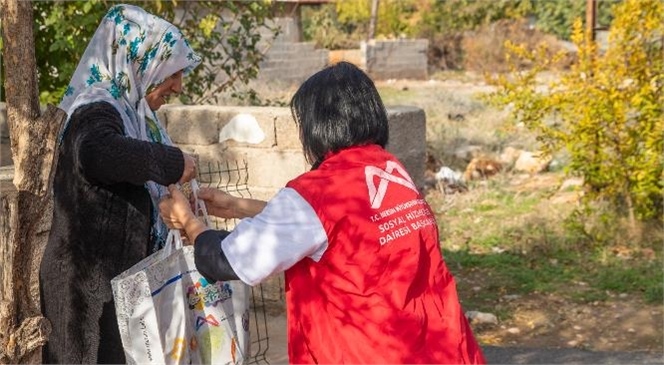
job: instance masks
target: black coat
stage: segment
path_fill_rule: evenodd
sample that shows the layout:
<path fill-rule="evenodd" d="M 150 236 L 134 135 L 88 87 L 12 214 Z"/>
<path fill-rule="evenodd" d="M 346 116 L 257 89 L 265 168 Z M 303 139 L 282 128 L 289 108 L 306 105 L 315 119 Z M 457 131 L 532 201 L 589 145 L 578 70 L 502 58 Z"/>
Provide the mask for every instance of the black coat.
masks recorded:
<path fill-rule="evenodd" d="M 175 183 L 181 176 L 184 168 L 183 154 L 178 148 L 141 141 L 124 136 L 122 121 L 118 112 L 109 103 L 99 102 L 80 107 L 73 113 L 59 151 L 59 159 L 54 182 L 54 209 L 51 231 L 40 268 L 40 289 L 43 314 L 50 320 L 53 330 L 44 349 L 44 363 L 124 363 L 125 359 L 116 319 L 110 280 L 147 256 L 151 249 L 150 237 L 152 203 L 144 184 L 151 180 L 163 185 Z"/>

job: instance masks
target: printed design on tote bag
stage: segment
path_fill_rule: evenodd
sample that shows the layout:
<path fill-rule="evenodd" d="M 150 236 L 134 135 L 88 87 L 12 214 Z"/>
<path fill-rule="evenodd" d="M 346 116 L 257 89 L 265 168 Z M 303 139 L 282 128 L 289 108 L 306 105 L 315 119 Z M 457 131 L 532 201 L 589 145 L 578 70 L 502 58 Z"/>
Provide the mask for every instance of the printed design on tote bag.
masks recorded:
<path fill-rule="evenodd" d="M 386 193 L 389 182 L 395 183 L 411 189 L 417 192 L 417 189 L 408 173 L 397 163 L 393 161 L 387 161 L 385 169 L 375 166 L 365 166 L 365 174 L 369 195 L 370 204 L 373 209 L 379 209 L 386 194 Z M 377 187 L 374 181 L 375 176 L 381 179 Z M 395 170 L 400 176 L 393 174 Z"/>
<path fill-rule="evenodd" d="M 198 342 L 197 344 L 199 349 L 198 353 L 200 354 L 202 363 L 205 364 L 214 364 L 213 360 L 218 352 L 223 352 L 223 348 L 228 345 L 228 332 L 223 329 L 222 326 L 202 326 L 199 333 L 197 331 Z"/>
<path fill-rule="evenodd" d="M 231 352 L 232 362 L 235 363 L 236 361 L 236 355 L 237 349 L 236 340 L 234 336 L 231 340 Z"/>
<path fill-rule="evenodd" d="M 133 315 L 134 309 L 146 298 L 150 297 L 150 291 L 148 286 L 143 284 L 146 280 L 145 273 L 140 273 L 133 277 L 129 278 L 121 283 L 121 289 L 125 299 L 120 304 L 129 315 Z"/>
<path fill-rule="evenodd" d="M 242 326 L 244 331 L 247 332 L 249 331 L 249 325 L 250 317 L 249 319 L 250 314 L 248 308 L 242 315 Z"/>
<path fill-rule="evenodd" d="M 119 327 L 128 364 L 153 363 L 190 363 L 240 365 L 244 362 L 249 343 L 248 329 L 250 320 L 248 295 L 249 291 L 245 285 L 236 281 L 211 283 L 202 278 L 194 266 L 193 246 L 186 246 L 165 258 L 161 253 L 153 254 L 111 281 L 115 301 Z M 147 336 L 151 334 L 159 334 L 169 332 L 166 336 Z M 176 304 L 178 309 L 177 315 L 171 311 Z"/>
<path fill-rule="evenodd" d="M 190 342 L 190 349 L 193 353 L 194 352 L 198 350 L 198 341 L 196 338 L 196 336 L 192 336 Z"/>
<path fill-rule="evenodd" d="M 195 327 L 197 332 L 205 323 L 217 327 L 219 326 L 219 321 L 211 314 L 210 314 L 205 317 L 201 316 L 198 316 L 197 318 Z"/>
<path fill-rule="evenodd" d="M 180 337 L 175 339 L 174 346 L 171 352 L 170 353 L 171 358 L 172 358 L 177 361 L 179 361 L 185 351 L 187 346 L 187 342 L 186 339 Z"/>
<path fill-rule="evenodd" d="M 146 354 L 149 360 L 152 361 L 153 359 L 150 340 L 148 333 L 145 317 L 141 316 L 143 317 L 139 317 L 139 323 L 141 330 L 141 335 L 143 339 L 144 343 L 144 346 L 146 350 Z"/>
<path fill-rule="evenodd" d="M 188 305 L 190 310 L 203 310 L 204 307 L 217 306 L 217 304 L 222 303 L 231 298 L 232 294 L 232 290 L 229 283 L 225 282 L 218 282 L 214 284 L 209 283 L 205 278 L 201 277 L 195 284 L 188 287 L 187 292 L 187 297 Z"/>

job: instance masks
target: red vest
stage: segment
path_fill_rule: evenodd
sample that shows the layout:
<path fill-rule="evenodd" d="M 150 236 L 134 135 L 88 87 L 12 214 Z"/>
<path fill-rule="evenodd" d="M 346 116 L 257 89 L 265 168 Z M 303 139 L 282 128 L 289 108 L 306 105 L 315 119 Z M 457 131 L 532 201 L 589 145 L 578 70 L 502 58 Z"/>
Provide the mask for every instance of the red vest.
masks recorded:
<path fill-rule="evenodd" d="M 320 167 L 289 182 L 287 186 L 296 190 L 314 209 L 327 233 L 328 246 L 319 263 L 307 257 L 285 272 L 288 319 L 288 350 L 290 363 L 445 363 L 452 364 L 485 363 L 481 350 L 475 340 L 459 303 L 454 279 L 448 270 L 440 254 L 438 229 L 432 212 L 417 190 L 403 167 L 394 156 L 378 146 L 373 145 L 347 149 L 327 157 Z"/>

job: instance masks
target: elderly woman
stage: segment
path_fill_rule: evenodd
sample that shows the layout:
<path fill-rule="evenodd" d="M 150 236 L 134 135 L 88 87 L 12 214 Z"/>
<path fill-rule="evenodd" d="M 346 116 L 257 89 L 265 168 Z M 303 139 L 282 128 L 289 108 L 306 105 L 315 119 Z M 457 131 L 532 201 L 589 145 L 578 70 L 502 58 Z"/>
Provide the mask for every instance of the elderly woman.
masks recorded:
<path fill-rule="evenodd" d="M 243 218 L 232 232 L 210 230 L 196 219 L 183 195 L 171 185 L 171 196 L 160 203 L 161 214 L 169 226 L 184 230 L 194 244 L 196 264 L 200 272 L 210 280 L 240 279 L 251 286 L 278 272 L 285 271 L 288 318 L 288 350 L 290 363 L 381 363 L 476 364 L 486 362 L 460 307 L 454 280 L 441 257 L 438 230 L 434 215 L 401 163 L 385 149 L 388 139 L 388 122 L 384 106 L 374 85 L 367 75 L 351 64 L 342 62 L 317 73 L 304 82 L 292 98 L 291 109 L 298 125 L 305 155 L 314 168 L 289 182 L 270 202 L 237 198 L 216 190 L 204 189 L 198 194 L 207 204 L 209 213 L 226 218 Z"/>
<path fill-rule="evenodd" d="M 69 116 L 60 144 L 58 164 L 54 181 L 54 210 L 51 231 L 41 265 L 40 280 L 42 310 L 53 326 L 43 357 L 44 363 L 124 363 L 125 359 L 116 318 L 110 280 L 162 246 L 168 230 L 159 216 L 156 203 L 167 191 L 166 185 L 187 181 L 195 176 L 194 158 L 174 147 L 155 113 L 168 97 L 181 92 L 183 75 L 199 64 L 200 60 L 175 26 L 135 6 L 117 5 L 108 11 L 91 40 L 74 74 L 60 106 Z"/>

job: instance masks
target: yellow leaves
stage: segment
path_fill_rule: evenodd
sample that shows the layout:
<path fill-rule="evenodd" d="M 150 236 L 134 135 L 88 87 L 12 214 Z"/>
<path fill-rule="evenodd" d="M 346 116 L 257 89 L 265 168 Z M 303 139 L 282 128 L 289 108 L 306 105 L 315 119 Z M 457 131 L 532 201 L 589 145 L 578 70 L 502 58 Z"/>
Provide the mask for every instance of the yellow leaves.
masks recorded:
<path fill-rule="evenodd" d="M 514 74 L 513 78 L 499 77 L 492 81 L 499 89 L 493 96 L 496 102 L 511 106 L 512 116 L 538 135 L 538 140 L 548 147 L 566 147 L 571 155 L 570 170 L 583 176 L 595 198 L 616 202 L 619 210 L 621 201 L 629 200 L 635 202 L 630 213 L 643 219 L 662 216 L 664 182 L 661 178 L 664 174 L 664 141 L 664 58 L 662 54 L 664 27 L 664 2 L 660 0 L 627 0 L 616 8 L 616 17 L 610 28 L 611 41 L 607 53 L 597 53 L 597 46 L 586 33 L 580 18 L 574 24 L 572 38 L 578 49 L 578 58 L 571 71 L 544 88 L 537 80 L 536 73 L 553 62 L 541 46 L 531 52 L 522 45 L 506 42 L 510 64 L 525 60 L 534 64 L 530 70 Z M 552 115 L 561 122 L 545 123 Z"/>
<path fill-rule="evenodd" d="M 154 10 L 155 10 L 157 14 L 163 13 L 161 12 L 166 9 L 165 8 L 165 7 L 162 0 L 154 0 L 153 3 Z M 172 8 L 178 7 L 177 6 L 178 0 L 170 0 L 171 4 Z"/>
<path fill-rule="evenodd" d="M 201 20 L 199 24 L 199 28 L 203 33 L 205 37 L 210 37 L 212 33 L 216 27 L 218 20 L 219 22 L 219 18 L 217 15 L 213 14 L 208 14 Z"/>
<path fill-rule="evenodd" d="M 572 42 L 578 47 L 581 47 L 585 41 L 585 37 L 583 24 L 581 18 L 576 18 L 573 24 L 573 28 L 572 32 L 571 37 Z"/>
<path fill-rule="evenodd" d="M 505 42 L 505 47 L 508 52 L 508 54 L 511 54 L 516 56 L 520 58 L 525 58 L 531 60 L 535 57 L 529 52 L 524 44 L 516 44 L 509 40 Z"/>
<path fill-rule="evenodd" d="M 371 2 L 364 0 L 343 0 L 336 2 L 336 8 L 338 16 L 339 21 L 344 22 L 354 22 L 365 21 L 370 18 L 371 6 Z"/>

